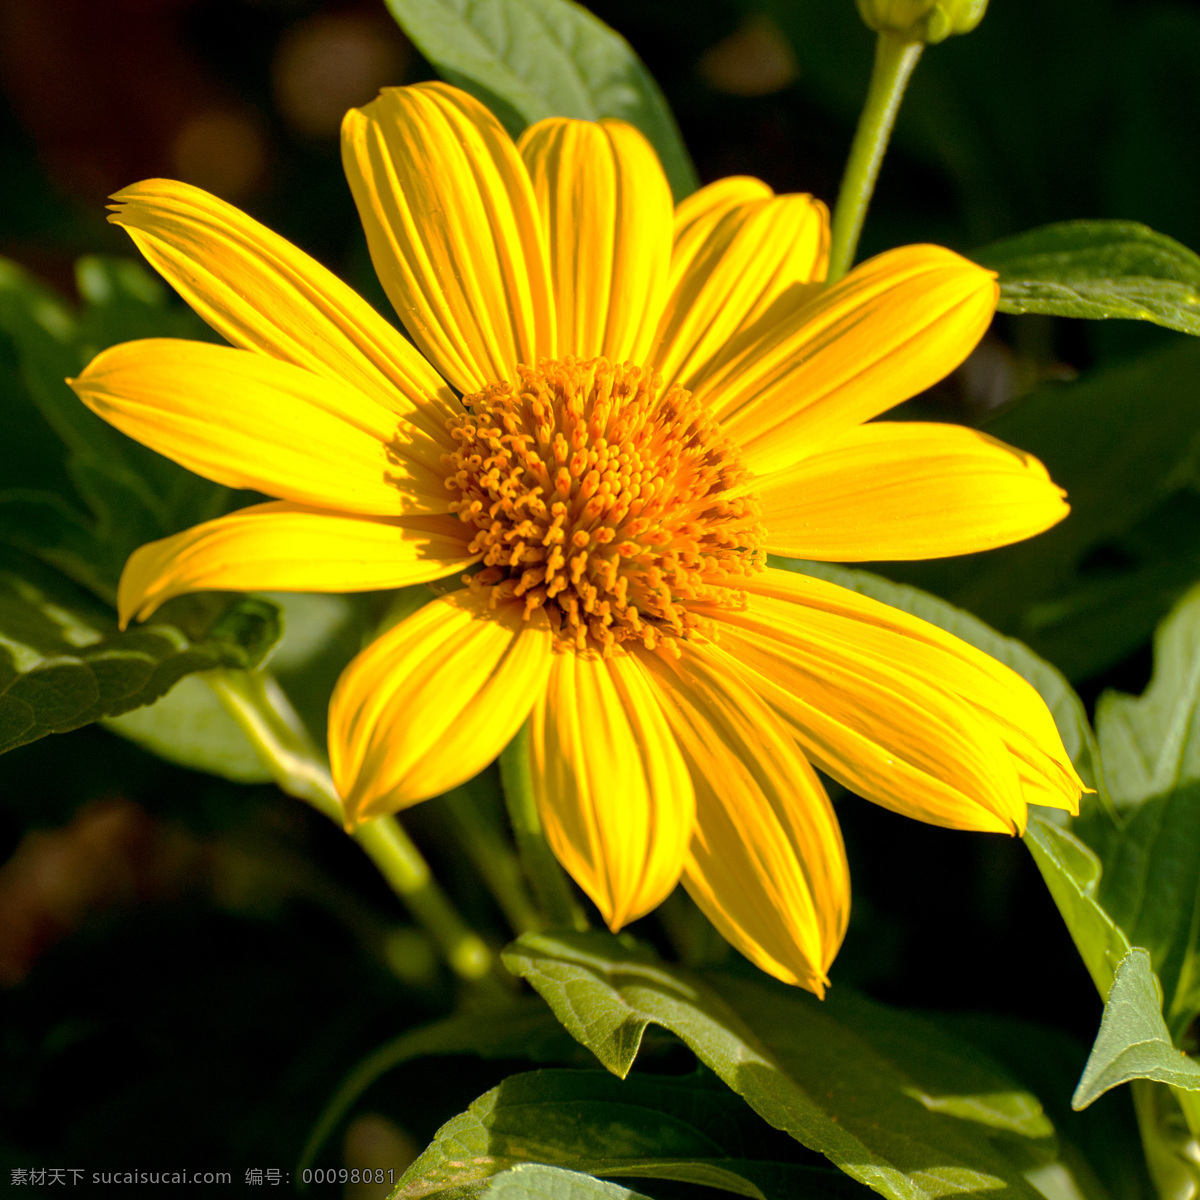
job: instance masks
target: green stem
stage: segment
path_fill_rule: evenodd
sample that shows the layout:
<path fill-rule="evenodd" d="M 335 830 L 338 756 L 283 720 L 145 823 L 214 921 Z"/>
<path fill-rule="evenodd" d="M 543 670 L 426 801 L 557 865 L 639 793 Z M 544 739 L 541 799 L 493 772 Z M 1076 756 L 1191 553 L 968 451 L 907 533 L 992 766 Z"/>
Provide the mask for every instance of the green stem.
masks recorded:
<path fill-rule="evenodd" d="M 1131 1083 L 1132 1098 L 1149 1173 L 1155 1189 L 1162 1200 L 1195 1195 L 1200 1181 L 1196 1160 L 1197 1141 L 1188 1121 L 1189 1113 L 1178 1102 L 1186 1094 L 1165 1084 L 1135 1078 Z"/>
<path fill-rule="evenodd" d="M 464 785 L 445 795 L 442 802 L 451 821 L 455 839 L 462 847 L 495 899 L 515 933 L 540 932 L 546 924 L 529 896 L 518 860 L 509 841 L 470 789 Z"/>
<path fill-rule="evenodd" d="M 586 918 L 571 892 L 564 873 L 545 839 L 533 794 L 527 724 L 501 753 L 499 763 L 506 804 L 523 867 L 549 920 L 551 927 L 583 930 L 587 928 Z"/>
<path fill-rule="evenodd" d="M 878 35 L 873 69 L 868 93 L 848 159 L 833 216 L 831 249 L 827 283 L 834 283 L 844 275 L 853 263 L 864 221 L 905 89 L 924 47 L 922 42 L 907 41 L 895 34 L 883 32 Z"/>
<path fill-rule="evenodd" d="M 288 794 L 304 800 L 340 826 L 345 826 L 342 806 L 325 763 L 290 702 L 273 677 L 264 672 L 219 671 L 203 677 L 249 739 L 280 788 Z M 398 822 L 388 815 L 362 824 L 351 833 L 413 916 L 429 934 L 456 975 L 468 982 L 480 982 L 495 969 L 495 957 L 481 938 L 467 926 L 433 878 L 428 865 Z"/>

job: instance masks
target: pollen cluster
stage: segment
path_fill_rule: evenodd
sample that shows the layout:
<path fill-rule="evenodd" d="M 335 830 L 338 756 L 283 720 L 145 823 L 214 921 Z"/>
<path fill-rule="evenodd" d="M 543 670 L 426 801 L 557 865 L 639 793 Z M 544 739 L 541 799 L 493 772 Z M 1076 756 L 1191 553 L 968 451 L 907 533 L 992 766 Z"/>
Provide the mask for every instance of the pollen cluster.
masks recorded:
<path fill-rule="evenodd" d="M 609 654 L 621 643 L 637 641 L 649 648 L 673 648 L 674 639 L 711 635 L 710 623 L 697 609 L 744 606 L 740 580 L 762 568 L 765 559 L 758 504 L 736 447 L 722 434 L 715 420 L 687 391 L 676 386 L 663 390 L 658 376 L 632 364 L 567 358 L 519 368 L 516 383 L 500 382 L 464 399 L 465 412 L 448 423 L 457 448 L 445 457 L 447 487 L 457 494 L 450 507 L 473 531 L 469 551 L 482 555 L 482 569 L 468 579 L 473 590 L 489 589 L 494 603 L 523 598 L 526 618 L 543 608 L 556 634 L 556 648 Z"/>

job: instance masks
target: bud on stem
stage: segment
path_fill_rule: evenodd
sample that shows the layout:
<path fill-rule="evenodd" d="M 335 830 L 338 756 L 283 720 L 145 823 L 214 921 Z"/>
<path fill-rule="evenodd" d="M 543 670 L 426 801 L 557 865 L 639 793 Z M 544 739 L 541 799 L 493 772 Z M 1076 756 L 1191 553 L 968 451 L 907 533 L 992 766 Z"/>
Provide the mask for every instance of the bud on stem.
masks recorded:
<path fill-rule="evenodd" d="M 988 0 L 857 0 L 859 11 L 865 23 L 875 32 L 895 35 L 906 41 L 933 44 L 941 42 L 951 35 L 967 33 L 973 30 L 984 17 Z"/>

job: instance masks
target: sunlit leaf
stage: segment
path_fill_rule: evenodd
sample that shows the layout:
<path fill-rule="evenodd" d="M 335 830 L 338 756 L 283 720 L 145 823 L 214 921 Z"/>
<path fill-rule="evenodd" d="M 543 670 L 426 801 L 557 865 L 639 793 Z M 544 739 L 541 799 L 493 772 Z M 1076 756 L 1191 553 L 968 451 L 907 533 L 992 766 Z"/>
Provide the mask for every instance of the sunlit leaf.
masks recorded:
<path fill-rule="evenodd" d="M 1053 1130 L 1038 1102 L 988 1060 L 914 1019 L 835 988 L 823 1003 L 802 992 L 765 981 L 696 976 L 660 963 L 609 934 L 525 935 L 504 952 L 506 965 L 536 988 L 570 1032 L 616 1075 L 627 1076 L 647 1025 L 658 1024 L 679 1036 L 701 1060 L 768 1122 L 829 1159 L 845 1173 L 886 1196 L 907 1200 L 959 1191 L 1007 1189 L 1015 1196 L 1035 1196 L 1024 1174 L 1054 1160 Z"/>
<path fill-rule="evenodd" d="M 666 1077 L 635 1075 L 623 1081 L 601 1072 L 548 1070 L 509 1077 L 440 1129 L 431 1144 L 407 1172 L 396 1195 L 403 1198 L 447 1197 L 523 1162 L 533 1161 L 609 1178 L 631 1176 L 697 1184 L 760 1200 L 785 1200 L 798 1195 L 845 1196 L 858 1189 L 838 1171 L 795 1162 L 797 1146 L 771 1129 L 738 1097 L 711 1076 Z M 768 1157 L 774 1149 L 783 1161 Z"/>
<path fill-rule="evenodd" d="M 1039 313 L 1089 319 L 1121 318 L 1142 320 L 1200 336 L 1200 257 L 1175 240 L 1136 223 L 1121 221 L 1071 221 L 1043 227 L 983 248 L 971 256 L 981 264 L 998 272 L 1001 289 L 1000 310 L 1011 313 Z"/>
<path fill-rule="evenodd" d="M 1200 1065 L 1172 1044 L 1162 1013 L 1162 994 L 1146 949 L 1134 948 L 1119 964 L 1103 1015 L 1100 1030 L 1089 1059 L 1072 1100 L 1074 1109 L 1085 1108 L 1110 1089 L 1133 1079 L 1151 1079 L 1191 1091 L 1200 1091 Z"/>
<path fill-rule="evenodd" d="M 581 1173 L 539 1164 L 524 1164 L 513 1168 L 496 1177 L 478 1193 L 499 1200 L 649 1200 L 641 1193 L 620 1185 L 603 1181 Z"/>
<path fill-rule="evenodd" d="M 551 116 L 596 120 L 606 117 L 618 117 L 638 127 L 656 148 L 678 201 L 699 186 L 695 172 L 669 109 L 655 81 L 625 39 L 573 0 L 386 0 L 394 18 L 444 78 L 478 96 L 515 134 L 527 125 Z"/>

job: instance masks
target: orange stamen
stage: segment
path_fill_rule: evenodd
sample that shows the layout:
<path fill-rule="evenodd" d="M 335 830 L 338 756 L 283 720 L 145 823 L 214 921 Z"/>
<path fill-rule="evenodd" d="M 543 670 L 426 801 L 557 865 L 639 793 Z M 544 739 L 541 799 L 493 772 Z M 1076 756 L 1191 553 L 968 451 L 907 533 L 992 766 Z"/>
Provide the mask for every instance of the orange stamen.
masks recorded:
<path fill-rule="evenodd" d="M 635 365 L 569 358 L 518 368 L 519 385 L 500 382 L 464 399 L 467 411 L 448 422 L 457 449 L 445 457 L 447 488 L 458 494 L 449 507 L 472 531 L 470 550 L 481 555 L 483 568 L 468 580 L 474 590 L 491 589 L 493 602 L 523 597 L 526 620 L 540 607 L 546 610 L 559 650 L 596 651 L 606 656 L 623 641 L 676 651 L 673 639 L 716 636 L 711 621 L 694 607 L 744 608 L 746 596 L 736 581 L 763 568 L 765 557 L 757 498 L 744 487 L 751 475 L 713 417 L 686 390 L 674 385 L 661 394 L 661 378 Z"/>

